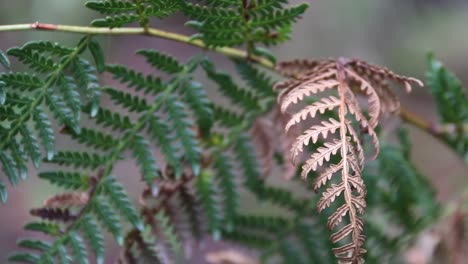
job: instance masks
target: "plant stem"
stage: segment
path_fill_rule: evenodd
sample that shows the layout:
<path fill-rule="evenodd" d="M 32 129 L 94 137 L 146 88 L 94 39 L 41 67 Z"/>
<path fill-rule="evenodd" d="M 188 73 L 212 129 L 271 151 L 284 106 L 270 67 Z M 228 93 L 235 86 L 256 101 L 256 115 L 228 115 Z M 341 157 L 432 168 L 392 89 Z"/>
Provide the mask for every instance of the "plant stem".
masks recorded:
<path fill-rule="evenodd" d="M 238 58 L 252 61 L 261 66 L 267 69 L 275 71 L 275 65 L 269 60 L 257 56 L 249 55 L 246 51 L 229 47 L 210 47 L 200 40 L 194 40 L 189 36 L 184 35 L 172 32 L 165 31 L 150 27 L 146 28 L 140 27 L 131 27 L 111 28 L 82 26 L 53 24 L 47 24 L 36 22 L 31 24 L 0 25 L 0 32 L 21 31 L 39 30 L 63 32 L 83 34 L 100 35 L 146 35 L 171 40 L 206 49 L 223 54 L 229 57 Z M 438 139 L 444 141 L 443 134 L 450 134 L 459 131 L 466 134 L 468 131 L 468 124 L 463 124 L 459 127 L 453 125 L 438 125 L 430 122 L 402 107 L 400 115 L 403 121 L 421 129 Z"/>
<path fill-rule="evenodd" d="M 51 24 L 47 24 L 36 22 L 31 24 L 0 25 L 0 32 L 37 30 L 52 31 L 73 33 L 97 35 L 147 35 L 185 43 L 197 47 L 209 49 L 227 56 L 236 58 L 249 59 L 267 68 L 272 69 L 274 68 L 273 63 L 266 59 L 256 56 L 248 56 L 247 52 L 242 50 L 228 47 L 220 47 L 210 48 L 202 40 L 194 40 L 189 36 L 171 32 L 165 31 L 150 27 L 146 28 L 140 27 L 131 27 L 111 28 L 67 25 Z"/>
<path fill-rule="evenodd" d="M 407 109 L 402 107 L 400 110 L 400 116 L 402 120 L 430 134 L 434 137 L 444 142 L 445 142 L 444 136 L 450 134 L 460 133 L 464 134 L 468 133 L 468 124 L 463 124 L 459 125 L 453 124 L 438 124 L 427 120 L 412 112 Z"/>

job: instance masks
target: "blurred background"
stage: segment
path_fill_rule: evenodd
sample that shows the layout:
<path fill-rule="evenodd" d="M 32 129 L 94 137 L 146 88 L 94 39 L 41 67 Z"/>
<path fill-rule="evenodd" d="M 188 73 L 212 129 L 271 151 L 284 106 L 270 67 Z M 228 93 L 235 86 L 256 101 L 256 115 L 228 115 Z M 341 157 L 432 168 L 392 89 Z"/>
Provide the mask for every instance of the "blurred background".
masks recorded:
<path fill-rule="evenodd" d="M 302 57 L 314 58 L 331 57 L 355 57 L 374 63 L 386 66 L 399 73 L 424 79 L 427 52 L 434 52 L 464 83 L 468 88 L 468 0 L 366 0 L 354 1 L 332 0 L 309 0 L 310 6 L 307 12 L 294 28 L 292 40 L 273 49 L 273 53 L 281 60 Z M 467 168 L 460 159 L 443 145 L 421 131 L 411 128 L 410 133 L 414 145 L 413 159 L 420 170 L 428 176 L 438 191 L 439 198 L 443 201 L 448 201 L 468 183 L 468 175 Z M 31 219 L 28 212 L 30 208 L 41 206 L 42 201 L 56 190 L 44 182 L 39 182 L 36 177 L 36 172 L 31 168 L 29 179 L 14 189 L 10 188 L 8 204 L 0 206 L 0 263 L 6 263 L 7 254 L 16 248 L 15 243 L 18 238 L 26 235 L 22 228 L 25 223 Z M 15 24 L 36 22 L 76 25 L 86 25 L 99 14 L 84 8 L 85 1 L 41 0 L 20 0 L 10 1 L 2 0 L 0 4 L 0 24 Z M 151 71 L 142 59 L 134 56 L 133 50 L 144 48 L 152 48 L 164 51 L 183 60 L 196 53 L 200 50 L 184 44 L 141 36 L 100 36 L 100 40 L 106 53 L 106 63 L 125 63 L 145 72 Z M 5 51 L 10 47 L 21 45 L 30 40 L 48 40 L 73 45 L 80 39 L 80 35 L 65 33 L 37 32 L 0 32 L 0 48 Z M 402 98 L 404 106 L 430 120 L 437 120 L 432 100 L 426 88 L 421 88 Z M 140 186 L 136 179 L 137 167 L 131 162 L 119 164 L 116 168 L 117 175 L 125 182 L 129 193 L 135 194 Z M 185 19 L 181 16 L 176 16 L 164 21 L 154 21 L 151 26 L 190 35 L 192 30 L 183 26 Z M 219 55 L 209 53 L 211 57 L 219 60 L 218 67 L 226 71 L 232 71 L 232 65 Z M 56 150 L 72 148 L 71 142 L 58 140 Z M 107 75 L 102 80 L 107 84 L 116 85 Z M 113 248 L 108 251 L 118 253 Z M 292 3 L 305 1 L 293 0 Z"/>

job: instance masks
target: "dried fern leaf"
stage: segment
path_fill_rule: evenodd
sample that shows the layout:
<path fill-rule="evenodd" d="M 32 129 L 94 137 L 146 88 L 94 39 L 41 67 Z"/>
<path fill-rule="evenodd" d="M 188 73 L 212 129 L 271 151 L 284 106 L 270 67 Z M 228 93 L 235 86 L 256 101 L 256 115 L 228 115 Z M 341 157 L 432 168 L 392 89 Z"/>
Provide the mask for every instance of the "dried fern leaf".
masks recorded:
<path fill-rule="evenodd" d="M 399 101 L 387 85 L 388 80 L 403 84 L 408 92 L 413 84 L 422 85 L 419 80 L 412 78 L 398 75 L 386 69 L 357 60 L 341 58 L 337 60 L 323 60 L 313 61 L 299 60 L 281 63 L 277 67 L 278 71 L 296 79 L 283 81 L 275 85 L 275 89 L 281 90 L 278 99 L 281 111 L 285 112 L 294 105 L 298 104 L 310 95 L 329 90 L 337 92 L 338 97 L 333 96 L 325 97 L 320 100 L 302 108 L 291 116 L 285 127 L 286 132 L 292 127 L 301 123 L 309 117 L 314 118 L 323 114 L 327 111 L 337 111 L 338 118 L 330 118 L 326 121 L 321 121 L 320 125 L 313 125 L 297 137 L 291 148 L 291 159 L 294 164 L 297 158 L 311 142 L 315 145 L 320 137 L 325 142 L 313 152 L 302 167 L 301 177 L 306 179 L 310 171 L 320 171 L 313 183 L 314 190 L 318 190 L 331 182 L 334 176 L 338 177 L 322 193 L 317 205 L 320 212 L 326 209 L 340 197 L 343 203 L 334 210 L 328 220 L 328 228 L 335 231 L 330 238 L 332 242 L 341 245 L 333 250 L 340 263 L 356 264 L 364 261 L 363 255 L 367 251 L 363 248 L 365 240 L 363 216 L 366 206 L 366 189 L 362 178 L 365 156 L 359 133 L 370 135 L 375 151 L 375 158 L 379 151 L 379 142 L 375 129 L 384 113 L 398 111 Z M 368 117 L 363 111 L 357 98 L 359 94 L 367 100 Z M 340 157 L 340 161 L 336 163 L 330 162 L 332 154 Z M 355 130 L 356 124 L 360 126 L 360 131 Z"/>

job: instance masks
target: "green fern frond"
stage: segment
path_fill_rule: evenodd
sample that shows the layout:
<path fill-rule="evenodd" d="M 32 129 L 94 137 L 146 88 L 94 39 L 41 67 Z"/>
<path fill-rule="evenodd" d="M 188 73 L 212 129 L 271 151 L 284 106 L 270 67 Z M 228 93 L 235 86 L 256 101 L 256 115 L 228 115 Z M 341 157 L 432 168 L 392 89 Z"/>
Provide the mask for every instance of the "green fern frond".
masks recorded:
<path fill-rule="evenodd" d="M 36 75 L 24 72 L 25 73 L 19 72 L 11 72 L 5 73 L 0 74 L 0 80 L 3 84 L 3 87 L 8 87 L 17 89 L 21 89 L 23 91 L 27 91 L 31 92 L 41 88 L 44 84 L 42 80 L 38 77 Z"/>
<path fill-rule="evenodd" d="M 155 95 L 160 93 L 165 88 L 160 78 L 156 78 L 151 75 L 143 76 L 143 74 L 127 68 L 121 65 L 106 65 L 106 71 L 112 74 L 114 79 L 118 79 L 122 84 L 126 84 L 128 88 L 135 88 L 136 92 L 143 90 L 145 94 L 150 94 Z"/>
<path fill-rule="evenodd" d="M 233 60 L 235 64 L 237 71 L 242 77 L 257 94 L 263 98 L 276 98 L 277 94 L 273 90 L 273 86 L 274 82 L 266 73 L 262 72 L 256 68 L 250 63 L 240 60 Z"/>
<path fill-rule="evenodd" d="M 212 156 L 214 156 L 213 166 L 215 170 L 215 174 L 214 177 L 217 178 L 218 184 L 218 188 L 221 190 L 220 195 L 222 196 L 223 206 L 223 221 L 228 225 L 232 225 L 236 223 L 235 219 L 239 205 L 239 194 L 236 186 L 235 179 L 235 175 L 231 164 L 228 157 L 222 153 L 216 153 Z"/>
<path fill-rule="evenodd" d="M 97 223 L 91 216 L 87 215 L 88 216 L 84 217 L 80 223 L 81 230 L 82 230 L 84 235 L 88 242 L 90 248 L 93 252 L 96 258 L 96 263 L 101 264 L 104 262 L 105 251 L 104 242 L 104 238 Z"/>
<path fill-rule="evenodd" d="M 76 233 L 72 231 L 73 232 L 70 232 L 68 236 L 69 238 L 69 242 L 73 252 L 73 256 L 74 256 L 73 260 L 80 264 L 87 264 L 89 263 L 86 249 L 82 238 Z"/>
<path fill-rule="evenodd" d="M 49 41 L 33 41 L 26 43 L 21 49 L 35 51 L 42 53 L 49 53 L 53 55 L 62 56 L 68 55 L 72 53 L 74 49 L 67 47 L 63 46 L 58 43 L 53 43 Z"/>
<path fill-rule="evenodd" d="M 106 1 L 90 1 L 86 2 L 85 6 L 102 14 L 115 14 L 125 12 L 135 11 L 137 7 L 136 8 L 136 4 L 130 1 L 110 0 Z"/>
<path fill-rule="evenodd" d="M 142 178 L 147 182 L 148 186 L 152 186 L 155 179 L 159 176 L 156 161 L 150 148 L 148 141 L 142 136 L 137 134 L 134 137 L 133 145 L 132 146 L 133 154 L 140 168 L 142 174 Z"/>
<path fill-rule="evenodd" d="M 64 246 L 60 246 L 58 251 L 58 255 L 59 263 L 62 264 L 71 264 L 72 262 L 72 258 L 69 256 L 67 251 L 65 247 Z"/>
<path fill-rule="evenodd" d="M 182 173 L 180 159 L 179 154 L 178 156 L 179 148 L 174 143 L 175 139 L 172 135 L 168 124 L 166 120 L 162 120 L 162 118 L 155 114 L 148 122 L 148 132 L 157 145 L 160 149 L 167 163 L 171 165 L 175 170 L 175 174 L 178 178 Z"/>
<path fill-rule="evenodd" d="M 55 95 L 51 89 L 46 96 L 46 101 L 51 111 L 55 116 L 60 123 L 69 127 L 76 133 L 80 133 L 80 127 L 78 123 L 77 117 L 74 116 L 72 111 L 67 105 L 63 96 L 56 94 Z"/>
<path fill-rule="evenodd" d="M 118 141 L 112 135 L 97 131 L 93 129 L 87 128 L 82 127 L 80 133 L 78 134 L 70 130 L 65 129 L 61 132 L 67 134 L 71 136 L 71 138 L 88 147 L 91 147 L 95 149 L 100 149 L 106 151 L 118 145 Z"/>
<path fill-rule="evenodd" d="M 79 58 L 72 61 L 71 65 L 71 69 L 73 77 L 75 81 L 79 88 L 85 96 L 88 101 L 90 109 L 90 114 L 93 118 L 97 113 L 100 103 L 100 87 L 98 81 L 98 77 L 96 76 L 95 69 L 88 61 Z"/>
<path fill-rule="evenodd" d="M 193 113 L 196 118 L 198 127 L 200 130 L 203 136 L 208 136 L 214 121 L 210 102 L 205 91 L 200 83 L 193 81 L 191 81 L 179 89 L 183 90 L 181 92 L 184 97 L 184 100 Z"/>
<path fill-rule="evenodd" d="M 216 195 L 215 190 L 213 184 L 213 175 L 207 171 L 203 171 L 196 179 L 195 185 L 197 192 L 198 196 L 200 200 L 200 203 L 204 210 L 207 220 L 208 224 L 208 228 L 212 235 L 215 240 L 220 239 L 221 225 L 221 216 L 216 199 Z"/>
<path fill-rule="evenodd" d="M 431 89 L 430 90 L 437 104 L 437 109 L 442 123 L 451 125 L 455 127 L 455 132 L 450 134 L 443 135 L 445 142 L 467 161 L 468 161 L 468 138 L 464 127 L 468 122 L 468 99 L 464 89 L 460 80 L 439 61 L 435 59 L 433 55 L 429 55 L 428 60 L 428 64 L 429 68 L 427 74 L 427 82 Z"/>
<path fill-rule="evenodd" d="M 51 72 L 59 66 L 50 58 L 42 55 L 38 52 L 34 50 L 29 49 L 16 47 L 17 48 L 11 48 L 7 51 L 8 55 L 15 57 L 24 64 L 28 66 L 33 70 L 37 71 L 39 73 L 47 73 Z"/>
<path fill-rule="evenodd" d="M 40 165 L 41 155 L 39 144 L 37 139 L 29 128 L 23 125 L 20 129 L 20 133 L 22 137 L 21 145 L 24 147 L 24 150 L 31 159 L 33 163 L 33 165 L 38 169 Z"/>
<path fill-rule="evenodd" d="M 2 65 L 5 69 L 9 69 L 10 67 L 10 62 L 7 55 L 0 49 L 0 65 Z"/>
<path fill-rule="evenodd" d="M 180 142 L 183 150 L 184 155 L 184 159 L 188 161 L 191 166 L 192 170 L 195 175 L 198 175 L 200 171 L 200 164 L 201 154 L 200 143 L 197 139 L 194 130 L 194 126 L 192 120 L 188 118 L 185 108 L 185 106 L 182 102 L 178 101 L 175 96 L 171 95 L 166 97 L 164 101 L 165 107 L 165 111 L 168 115 L 172 123 L 172 127 L 174 130 L 176 137 Z"/>
<path fill-rule="evenodd" d="M 54 146 L 55 142 L 55 136 L 50 122 L 48 119 L 47 115 L 41 107 L 36 107 L 34 112 L 33 119 L 35 122 L 35 127 L 38 132 L 38 136 L 41 141 L 43 146 L 46 151 L 46 157 L 48 160 L 52 159 L 55 154 Z"/>
<path fill-rule="evenodd" d="M 231 102 L 242 107 L 245 112 L 257 112 L 261 110 L 260 103 L 259 104 L 260 99 L 251 92 L 245 89 L 242 89 L 235 84 L 230 75 L 220 72 L 216 72 L 213 64 L 207 60 L 204 60 L 201 64 L 207 75 L 211 80 L 215 82 L 218 86 L 217 86 L 221 93 L 231 100 Z"/>
<path fill-rule="evenodd" d="M 167 73 L 172 74 L 181 72 L 183 70 L 183 66 L 179 64 L 179 62 L 174 58 L 173 57 L 155 50 L 140 50 L 136 52 L 136 53 L 146 58 L 146 62 L 152 66 L 156 69 L 160 70 Z"/>
<path fill-rule="evenodd" d="M 25 225 L 24 228 L 26 230 L 38 232 L 40 232 L 44 234 L 52 236 L 56 236 L 60 234 L 60 229 L 59 225 L 55 223 L 41 222 L 32 222 Z"/>
<path fill-rule="evenodd" d="M 106 127 L 112 128 L 112 130 L 126 131 L 128 129 L 132 128 L 133 126 L 130 120 L 129 116 L 119 114 L 103 108 L 100 108 L 96 115 L 94 119 L 98 125 L 99 124 L 100 124 Z M 86 112 L 89 113 L 90 109 L 88 108 L 83 110 Z"/>
<path fill-rule="evenodd" d="M 149 105 L 145 99 L 140 97 L 136 95 L 134 95 L 112 88 L 109 87 L 102 90 L 109 95 L 110 95 L 111 100 L 117 105 L 121 105 L 122 107 L 126 108 L 131 112 L 137 112 L 139 113 L 144 111 L 148 109 Z"/>
<path fill-rule="evenodd" d="M 57 152 L 51 160 L 45 160 L 45 162 L 50 163 L 61 165 L 69 166 L 73 166 L 75 168 L 90 168 L 95 169 L 100 166 L 106 162 L 107 158 L 106 156 L 102 156 L 96 153 L 83 152 L 67 151 L 60 151 L 62 152 Z"/>
<path fill-rule="evenodd" d="M 102 18 L 96 19 L 91 22 L 91 25 L 97 27 L 107 27 L 112 28 L 121 27 L 127 24 L 131 23 L 136 22 L 139 20 L 139 16 L 136 14 L 117 14 L 119 15 L 109 16 Z"/>
<path fill-rule="evenodd" d="M 232 111 L 214 103 L 211 103 L 211 108 L 213 112 L 214 120 L 219 123 L 223 126 L 228 127 L 234 127 L 242 123 L 244 121 L 243 120 L 242 116 Z"/>
<path fill-rule="evenodd" d="M 136 210 L 130 201 L 127 194 L 124 190 L 123 186 L 119 183 L 118 183 L 116 179 L 112 177 L 108 177 L 102 182 L 101 186 L 103 193 L 108 196 L 109 200 L 114 207 L 119 210 L 121 216 L 125 218 L 132 224 L 141 232 L 144 228 L 143 224 Z"/>
<path fill-rule="evenodd" d="M 258 191 L 262 187 L 263 181 L 261 177 L 260 169 L 252 143 L 247 134 L 243 134 L 239 136 L 233 148 L 234 155 L 241 166 L 242 174 L 244 177 L 244 182 L 245 186 L 254 192 Z"/>
<path fill-rule="evenodd" d="M 88 176 L 75 172 L 50 171 L 52 172 L 42 172 L 38 174 L 39 178 L 47 180 L 51 183 L 63 188 L 75 190 L 85 190 L 89 188 L 90 184 Z"/>
<path fill-rule="evenodd" d="M 107 201 L 104 200 L 103 197 L 98 196 L 93 199 L 92 206 L 93 212 L 96 217 L 103 226 L 112 234 L 119 245 L 123 245 L 123 241 L 122 228 L 118 216 L 114 212 L 114 211 Z"/>

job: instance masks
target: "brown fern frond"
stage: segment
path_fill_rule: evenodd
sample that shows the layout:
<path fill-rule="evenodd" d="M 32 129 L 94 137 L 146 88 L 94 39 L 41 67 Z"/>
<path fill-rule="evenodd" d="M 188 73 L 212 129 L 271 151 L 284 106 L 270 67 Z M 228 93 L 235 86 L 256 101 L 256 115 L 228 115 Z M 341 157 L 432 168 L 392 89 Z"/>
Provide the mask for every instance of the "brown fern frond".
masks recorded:
<path fill-rule="evenodd" d="M 331 206 L 338 197 L 343 197 L 344 203 L 335 210 L 328 219 L 328 227 L 335 231 L 330 238 L 333 243 L 338 243 L 342 246 L 332 249 L 340 262 L 352 264 L 363 263 L 363 255 L 366 251 L 363 247 L 365 240 L 362 216 L 365 212 L 366 204 L 365 200 L 366 190 L 362 177 L 362 172 L 365 160 L 360 134 L 366 134 L 370 136 L 377 156 L 379 149 L 379 142 L 375 129 L 379 123 L 382 114 L 397 112 L 399 107 L 399 102 L 396 96 L 388 87 L 388 82 L 392 81 L 404 85 L 408 92 L 412 84 L 423 85 L 419 80 L 412 78 L 398 75 L 385 68 L 378 67 L 359 60 L 341 58 L 337 60 L 299 61 L 279 63 L 277 71 L 296 79 L 279 82 L 275 88 L 281 91 L 278 97 L 281 111 L 285 112 L 292 106 L 300 103 L 305 97 L 325 91 L 337 91 L 338 97 L 328 95 L 315 103 L 304 107 L 292 115 L 285 127 L 286 132 L 292 127 L 301 123 L 309 117 L 313 118 L 328 111 L 336 111 L 338 118 L 330 118 L 326 121 L 321 121 L 320 125 L 312 125 L 297 137 L 291 148 L 291 159 L 293 163 L 310 143 L 316 144 L 319 138 L 324 138 L 324 143 L 318 146 L 302 167 L 302 177 L 306 178 L 310 171 L 319 171 L 318 176 L 314 179 L 313 188 L 317 190 L 332 181 L 333 175 L 342 175 L 339 179 L 334 180 L 322 193 L 322 197 L 318 200 L 318 210 L 322 211 Z M 359 94 L 367 100 L 367 114 L 364 113 L 357 98 Z M 340 161 L 336 163 L 330 161 L 332 155 L 340 155 Z M 360 128 L 359 134 L 356 127 Z"/>
<path fill-rule="evenodd" d="M 35 209 L 31 209 L 30 212 L 31 215 L 47 220 L 52 221 L 60 221 L 65 222 L 72 221 L 76 220 L 76 215 L 72 214 L 68 208 L 63 209 L 61 208 L 37 208 Z"/>
<path fill-rule="evenodd" d="M 65 193 L 57 194 L 50 197 L 44 201 L 44 207 L 50 207 L 48 208 L 59 207 L 66 207 L 64 208 L 75 206 L 82 206 L 88 203 L 89 199 L 89 197 L 88 193 L 84 192 L 67 192 Z"/>

